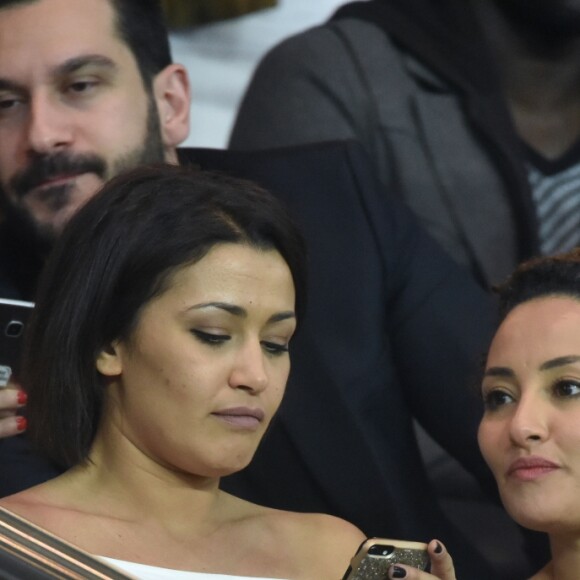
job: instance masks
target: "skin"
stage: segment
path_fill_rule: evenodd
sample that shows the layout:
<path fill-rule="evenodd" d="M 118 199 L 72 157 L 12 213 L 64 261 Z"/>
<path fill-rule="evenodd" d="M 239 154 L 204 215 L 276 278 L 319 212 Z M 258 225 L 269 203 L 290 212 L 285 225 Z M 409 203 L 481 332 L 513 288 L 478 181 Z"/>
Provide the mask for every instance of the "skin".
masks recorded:
<path fill-rule="evenodd" d="M 514 308 L 500 326 L 492 342 L 488 356 L 482 390 L 486 410 L 479 429 L 479 442 L 483 455 L 495 476 L 503 503 L 512 517 L 522 526 L 549 533 L 553 561 L 534 578 L 575 578 L 580 567 L 580 506 L 578 499 L 580 486 L 580 301 L 566 297 L 549 297 L 531 300 Z M 516 470 L 513 462 L 521 458 L 532 458 L 532 464 Z M 539 459 L 550 463 L 545 467 L 534 466 Z"/>
<path fill-rule="evenodd" d="M 428 551 L 430 558 L 430 564 L 431 574 L 426 573 L 409 566 L 394 566 L 389 569 L 389 578 L 405 578 L 408 580 L 427 580 L 431 579 L 448 580 L 455 580 L 456 578 L 453 563 L 450 556 L 442 542 L 433 539 L 428 545 Z M 404 572 L 404 576 L 400 574 L 402 569 Z M 399 569 L 396 575 L 397 569 Z"/>
<path fill-rule="evenodd" d="M 185 69 L 180 65 L 170 65 L 155 77 L 148 92 L 145 87 L 134 56 L 114 30 L 114 11 L 107 0 L 85 0 L 81 3 L 64 0 L 40 0 L 0 10 L 0 174 L 0 196 L 4 213 L 27 237 L 49 245 L 72 215 L 94 194 L 104 181 L 125 168 L 150 160 L 177 162 L 175 147 L 186 138 L 189 131 L 189 85 Z M 13 381 L 8 389 L 0 390 L 0 437 L 12 436 L 20 430 L 15 415 L 18 405 L 19 387 Z M 102 172 L 58 167 L 44 174 L 38 172 L 39 160 L 63 159 L 88 158 L 102 162 Z M 34 186 L 18 193 L 13 180 L 23 173 L 33 177 Z"/>

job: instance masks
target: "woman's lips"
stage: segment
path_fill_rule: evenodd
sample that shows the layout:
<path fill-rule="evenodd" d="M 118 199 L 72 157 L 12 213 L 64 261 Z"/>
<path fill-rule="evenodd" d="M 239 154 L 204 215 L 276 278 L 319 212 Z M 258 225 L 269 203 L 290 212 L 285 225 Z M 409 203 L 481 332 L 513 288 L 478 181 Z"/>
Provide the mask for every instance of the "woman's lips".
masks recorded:
<path fill-rule="evenodd" d="M 532 481 L 561 468 L 560 466 L 553 462 L 544 458 L 531 456 L 531 457 L 520 458 L 514 461 L 509 467 L 507 471 L 507 476 L 523 481 Z"/>
<path fill-rule="evenodd" d="M 235 407 L 214 412 L 212 415 L 224 422 L 234 427 L 252 430 L 257 429 L 262 421 L 264 420 L 265 414 L 262 410 L 257 408 Z"/>

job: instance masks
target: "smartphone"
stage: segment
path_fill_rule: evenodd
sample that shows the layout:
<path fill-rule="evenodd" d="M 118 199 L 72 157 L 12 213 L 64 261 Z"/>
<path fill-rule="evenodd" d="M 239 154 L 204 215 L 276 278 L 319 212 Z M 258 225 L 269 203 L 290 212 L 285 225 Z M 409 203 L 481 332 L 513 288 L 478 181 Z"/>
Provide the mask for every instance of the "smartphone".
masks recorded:
<path fill-rule="evenodd" d="M 426 543 L 378 538 L 369 538 L 361 544 L 342 580 L 386 580 L 389 567 L 395 564 L 403 564 L 413 566 L 421 570 L 427 570 L 430 562 Z"/>
<path fill-rule="evenodd" d="M 17 374 L 21 351 L 24 328 L 35 304 L 30 302 L 0 298 L 0 388 L 5 387 L 12 374 Z"/>

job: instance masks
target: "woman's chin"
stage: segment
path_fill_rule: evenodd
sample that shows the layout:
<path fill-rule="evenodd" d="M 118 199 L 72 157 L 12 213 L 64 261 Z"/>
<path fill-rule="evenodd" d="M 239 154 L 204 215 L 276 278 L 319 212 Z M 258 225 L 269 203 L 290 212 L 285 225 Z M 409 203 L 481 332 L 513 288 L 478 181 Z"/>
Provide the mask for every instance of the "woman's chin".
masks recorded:
<path fill-rule="evenodd" d="M 546 506 L 514 506 L 506 505 L 506 509 L 509 514 L 516 523 L 525 528 L 534 531 L 546 533 L 555 533 L 560 532 L 566 527 L 565 520 L 562 516 L 557 514 Z"/>

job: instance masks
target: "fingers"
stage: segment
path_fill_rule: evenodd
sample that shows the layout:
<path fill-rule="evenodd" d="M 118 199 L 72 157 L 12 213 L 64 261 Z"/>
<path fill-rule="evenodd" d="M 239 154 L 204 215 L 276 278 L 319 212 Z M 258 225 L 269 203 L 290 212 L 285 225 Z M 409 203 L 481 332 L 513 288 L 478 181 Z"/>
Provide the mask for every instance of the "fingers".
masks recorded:
<path fill-rule="evenodd" d="M 7 411 L 11 411 L 10 415 L 17 409 L 22 407 L 26 404 L 27 398 L 26 392 L 16 386 L 8 386 L 8 387 L 0 389 L 0 412 Z"/>
<path fill-rule="evenodd" d="M 9 386 L 0 390 L 0 439 L 18 434 L 22 432 L 26 429 L 26 418 L 16 415 L 18 409 L 25 405 L 27 397 L 25 392 L 15 386 Z"/>
<path fill-rule="evenodd" d="M 0 419 L 0 439 L 16 435 L 22 433 L 26 428 L 26 418 L 21 416 L 10 416 Z"/>
<path fill-rule="evenodd" d="M 454 580 L 456 579 L 453 561 L 449 553 L 443 544 L 436 540 L 432 540 L 429 544 L 428 549 L 431 561 L 431 575 L 432 575 L 441 580 Z"/>
<path fill-rule="evenodd" d="M 428 550 L 431 562 L 431 573 L 424 572 L 410 566 L 399 564 L 392 566 L 389 570 L 389 579 L 396 579 L 417 580 L 456 580 L 454 568 L 452 559 L 442 543 L 436 540 L 432 540 L 428 546 Z"/>

